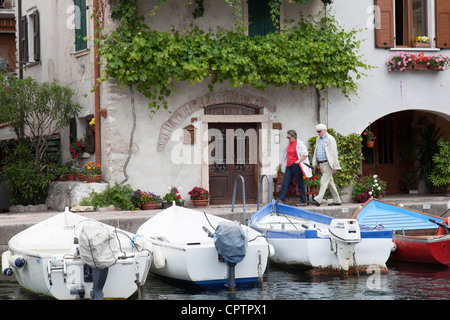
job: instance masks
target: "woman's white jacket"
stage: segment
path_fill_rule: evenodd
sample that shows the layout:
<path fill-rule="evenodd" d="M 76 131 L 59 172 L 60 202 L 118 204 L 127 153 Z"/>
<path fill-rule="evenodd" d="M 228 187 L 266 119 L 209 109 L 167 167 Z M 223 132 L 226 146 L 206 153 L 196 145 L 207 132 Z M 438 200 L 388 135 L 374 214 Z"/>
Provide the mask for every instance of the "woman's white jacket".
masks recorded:
<path fill-rule="evenodd" d="M 301 168 L 303 171 L 304 175 L 309 179 L 312 175 L 312 170 L 304 164 L 309 164 L 308 153 L 308 151 L 305 145 L 302 141 L 298 140 L 297 139 L 297 144 L 296 149 L 298 158 L 299 160 L 302 156 L 306 156 L 305 160 L 300 163 Z M 287 165 L 287 150 L 289 145 L 289 141 L 288 141 L 281 159 L 281 169 L 283 173 L 285 172 Z"/>

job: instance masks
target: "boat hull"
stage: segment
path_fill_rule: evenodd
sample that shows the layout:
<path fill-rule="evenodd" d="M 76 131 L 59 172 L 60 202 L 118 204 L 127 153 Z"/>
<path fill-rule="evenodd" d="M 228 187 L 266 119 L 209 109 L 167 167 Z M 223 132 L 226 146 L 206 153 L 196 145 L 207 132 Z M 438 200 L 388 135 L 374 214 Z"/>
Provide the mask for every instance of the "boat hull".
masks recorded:
<path fill-rule="evenodd" d="M 271 231 L 268 236 L 269 242 L 274 248 L 275 254 L 270 258 L 275 263 L 281 264 L 307 270 L 315 274 L 328 273 L 340 273 L 342 270 L 336 253 L 332 250 L 330 238 L 306 238 L 294 237 L 285 232 L 277 235 Z M 392 246 L 392 233 L 384 233 L 383 237 L 365 238 L 355 245 L 355 253 L 350 262 L 348 273 L 364 272 L 375 269 L 383 272 L 387 272 L 386 261 L 388 260 Z M 267 236 L 267 232 L 261 230 L 259 231 Z"/>
<path fill-rule="evenodd" d="M 422 212 L 375 199 L 369 199 L 362 207 L 355 211 L 353 218 L 356 218 L 363 225 L 371 227 L 382 226 L 394 230 L 394 249 L 389 259 L 393 261 L 399 261 L 413 263 L 423 263 L 450 266 L 450 235 L 436 235 L 438 232 L 438 225 L 432 220 L 442 223 L 443 218 L 435 216 Z"/>
<path fill-rule="evenodd" d="M 23 268 L 14 271 L 15 276 L 20 285 L 28 291 L 42 297 L 54 298 L 60 300 L 89 299 L 93 286 L 92 280 L 85 280 L 85 265 L 81 259 L 65 259 L 66 272 L 55 272 L 50 275 L 47 271 L 49 261 L 63 264 L 64 256 L 41 257 L 23 254 L 27 262 Z M 147 252 L 136 256 L 132 259 L 128 259 L 120 261 L 108 269 L 108 273 L 106 282 L 103 288 L 103 299 L 127 299 L 135 293 L 138 288 L 135 282 L 140 280 L 144 285 L 148 269 L 146 266 L 150 263 L 151 258 Z M 138 279 L 136 276 L 136 271 L 139 275 Z"/>
<path fill-rule="evenodd" d="M 217 228 L 220 223 L 229 221 L 219 217 L 181 207 L 172 206 L 146 221 L 138 230 L 138 234 L 143 236 L 153 244 L 154 250 L 154 258 L 156 262 L 152 264 L 151 273 L 174 280 L 191 283 L 207 288 L 222 288 L 228 284 L 228 265 L 219 255 L 214 243 L 214 239 L 211 235 Z M 257 232 L 246 226 L 240 225 L 246 236 L 247 247 L 245 257 L 235 265 L 235 286 L 247 286 L 261 280 L 267 266 L 269 254 L 269 245 L 266 239 Z M 206 233 L 204 228 L 208 229 L 211 234 Z"/>
<path fill-rule="evenodd" d="M 207 245 L 197 245 L 187 246 L 182 250 L 171 247 L 161 247 L 161 251 L 166 262 L 163 268 L 158 268 L 153 264 L 151 268 L 151 272 L 160 276 L 184 282 L 189 282 L 207 288 L 214 288 L 225 287 L 227 284 L 227 264 L 219 256 L 213 244 Z M 235 266 L 235 271 L 236 285 L 241 286 L 245 286 L 253 284 L 259 280 L 267 266 L 268 246 L 267 244 L 249 246 L 245 258 Z"/>
<path fill-rule="evenodd" d="M 142 239 L 131 241 L 135 235 L 99 222 L 67 211 L 39 223 L 17 234 L 8 241 L 9 250 L 2 254 L 2 269 L 9 269 L 15 276 L 20 285 L 27 290 L 40 296 L 63 300 L 90 299 L 94 284 L 92 274 L 100 269 L 108 270 L 104 286 L 101 290 L 101 297 L 97 296 L 96 299 L 127 299 L 138 290 L 138 286 L 145 284 L 152 260 L 152 252 L 151 243 L 146 243 Z M 99 266 L 95 271 L 95 266 L 89 266 L 82 253 L 81 241 L 88 228 L 93 228 L 98 233 L 108 234 L 110 238 L 107 246 L 111 252 L 113 261 L 107 266 Z M 11 257 L 19 257 L 25 262 L 23 266 L 16 266 L 12 263 L 7 264 Z M 91 251 L 91 256 L 96 258 L 98 263 L 101 259 Z M 113 243 L 118 247 L 117 251 L 112 251 Z M 99 247 L 93 244 L 98 253 Z"/>
<path fill-rule="evenodd" d="M 450 266 L 450 236 L 409 237 L 401 236 L 395 236 L 394 241 L 397 249 L 391 254 L 391 259 L 395 261 L 411 262 L 433 264 L 438 264 L 448 266 Z"/>
<path fill-rule="evenodd" d="M 330 234 L 329 229 L 334 218 L 292 207 L 276 204 L 269 204 L 257 212 L 251 219 L 251 226 L 265 236 L 273 247 L 275 252 L 271 258 L 272 262 L 309 270 L 313 273 L 340 273 L 344 271 L 349 273 L 362 272 L 369 270 L 387 271 L 386 263 L 389 257 L 392 247 L 392 230 L 374 230 L 367 228 L 360 228 L 360 240 L 354 243 L 348 242 L 347 245 L 353 245 L 344 267 L 342 259 L 337 253 L 334 241 Z"/>

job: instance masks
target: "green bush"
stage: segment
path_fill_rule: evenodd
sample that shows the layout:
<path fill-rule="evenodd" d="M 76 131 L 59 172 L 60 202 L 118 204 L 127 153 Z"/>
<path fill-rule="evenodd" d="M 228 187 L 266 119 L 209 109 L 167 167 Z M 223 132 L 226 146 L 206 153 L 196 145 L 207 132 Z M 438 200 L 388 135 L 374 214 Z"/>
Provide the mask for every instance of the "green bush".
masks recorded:
<path fill-rule="evenodd" d="M 437 145 L 439 149 L 439 151 L 433 155 L 433 162 L 434 166 L 429 177 L 429 179 L 433 186 L 438 187 L 444 187 L 450 184 L 450 140 L 445 140 L 442 138 L 437 141 Z"/>
<path fill-rule="evenodd" d="M 15 148 L 7 152 L 5 159 L 3 161 L 3 166 L 1 174 L 4 181 L 5 181 L 11 192 L 10 202 L 14 205 L 35 205 L 44 203 L 48 194 L 48 188 L 51 182 L 55 177 L 55 165 L 44 160 L 39 162 L 37 166 L 31 153 L 24 143 L 19 143 Z"/>
<path fill-rule="evenodd" d="M 120 210 L 136 210 L 137 208 L 133 202 L 132 199 L 134 195 L 134 191 L 130 185 L 121 186 L 116 183 L 114 187 L 108 186 L 106 190 L 100 193 L 93 192 L 87 197 L 83 199 L 80 203 L 80 205 L 87 206 L 93 206 L 96 208 L 101 207 L 105 207 L 113 205 Z"/>

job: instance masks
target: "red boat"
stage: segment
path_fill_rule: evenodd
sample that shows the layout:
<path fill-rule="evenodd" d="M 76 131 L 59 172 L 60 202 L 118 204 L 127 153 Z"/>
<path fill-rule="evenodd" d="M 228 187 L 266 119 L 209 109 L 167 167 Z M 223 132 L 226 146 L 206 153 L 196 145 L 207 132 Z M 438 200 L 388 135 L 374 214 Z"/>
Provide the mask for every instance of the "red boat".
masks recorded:
<path fill-rule="evenodd" d="M 353 218 L 358 220 L 360 226 L 368 226 L 374 228 L 382 228 L 394 230 L 394 235 L 393 239 L 394 243 L 392 252 L 389 259 L 399 261 L 435 264 L 450 266 L 450 234 L 449 217 L 445 218 L 434 216 L 426 213 L 385 202 L 375 199 L 370 199 L 360 208 L 354 213 Z M 448 206 L 450 211 L 450 200 Z"/>

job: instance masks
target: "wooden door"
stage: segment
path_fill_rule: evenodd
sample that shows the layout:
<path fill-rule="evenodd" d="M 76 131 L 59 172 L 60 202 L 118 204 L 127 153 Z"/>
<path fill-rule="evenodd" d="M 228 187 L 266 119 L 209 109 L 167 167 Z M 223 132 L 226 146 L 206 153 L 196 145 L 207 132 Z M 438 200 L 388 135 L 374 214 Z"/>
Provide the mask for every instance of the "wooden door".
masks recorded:
<path fill-rule="evenodd" d="M 209 123 L 209 182 L 211 197 L 210 204 L 231 204 L 233 195 L 233 190 L 236 177 L 240 175 L 244 178 L 245 188 L 245 199 L 246 203 L 256 203 L 257 199 L 258 155 L 258 127 L 256 123 Z M 238 177 L 236 189 L 236 203 L 242 203 L 242 181 Z"/>
<path fill-rule="evenodd" d="M 375 143 L 373 148 L 366 147 L 363 141 L 363 153 L 364 157 L 363 166 L 363 175 L 372 175 L 376 174 L 383 180 L 387 182 L 386 190 L 386 194 L 395 194 L 404 193 L 408 191 L 401 188 L 401 177 L 413 164 L 413 157 L 414 143 L 412 137 L 412 114 L 409 112 L 399 112 L 381 118 L 371 125 L 371 129 L 374 133 L 376 137 Z"/>

